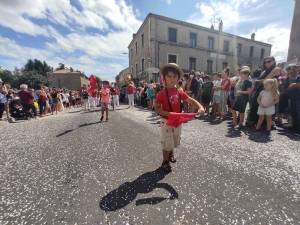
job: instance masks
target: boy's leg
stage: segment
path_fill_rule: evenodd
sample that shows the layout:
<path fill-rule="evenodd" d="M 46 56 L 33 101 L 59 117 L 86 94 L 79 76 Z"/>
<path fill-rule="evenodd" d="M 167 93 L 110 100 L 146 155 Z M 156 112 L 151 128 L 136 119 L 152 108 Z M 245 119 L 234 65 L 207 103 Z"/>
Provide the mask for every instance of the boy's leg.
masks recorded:
<path fill-rule="evenodd" d="M 221 107 L 220 103 L 217 103 L 217 111 L 220 116 Z"/>
<path fill-rule="evenodd" d="M 106 109 L 106 120 L 108 120 L 108 107 L 106 107 L 105 111 Z"/>

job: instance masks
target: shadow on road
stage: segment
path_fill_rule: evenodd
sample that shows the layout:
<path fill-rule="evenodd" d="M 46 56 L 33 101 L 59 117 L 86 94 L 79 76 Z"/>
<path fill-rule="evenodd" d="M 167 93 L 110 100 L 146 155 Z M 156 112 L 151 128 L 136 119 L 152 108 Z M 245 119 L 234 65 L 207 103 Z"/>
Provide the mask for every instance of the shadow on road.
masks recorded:
<path fill-rule="evenodd" d="M 77 129 L 80 128 L 96 124 L 99 124 L 99 121 L 95 121 L 97 122 L 90 123 L 86 123 L 79 125 L 78 124 L 78 128 L 70 130 L 67 130 L 57 135 L 56 136 L 56 137 L 60 137 L 71 132 L 72 132 Z"/>
<path fill-rule="evenodd" d="M 135 180 L 131 182 L 126 182 L 120 186 L 116 189 L 112 191 L 102 198 L 99 205 L 102 210 L 109 211 L 114 211 L 122 208 L 126 206 L 132 202 L 136 198 L 138 193 L 148 193 L 152 192 L 155 188 L 160 188 L 164 189 L 172 195 L 168 198 L 162 197 L 154 197 L 142 199 L 137 199 L 135 205 L 137 206 L 145 204 L 149 204 L 152 205 L 157 204 L 165 200 L 169 199 L 171 200 L 178 199 L 178 194 L 173 187 L 166 183 L 157 183 L 161 180 L 168 174 L 160 168 L 159 168 L 154 171 L 145 173 L 140 176 Z"/>

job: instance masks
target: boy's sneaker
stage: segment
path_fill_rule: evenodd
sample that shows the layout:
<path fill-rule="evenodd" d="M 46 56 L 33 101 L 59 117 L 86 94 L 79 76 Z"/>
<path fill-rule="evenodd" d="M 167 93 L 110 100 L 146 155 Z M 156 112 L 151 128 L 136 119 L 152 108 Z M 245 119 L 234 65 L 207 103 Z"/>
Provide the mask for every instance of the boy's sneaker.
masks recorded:
<path fill-rule="evenodd" d="M 101 116 L 100 120 L 100 124 L 103 120 L 103 116 Z"/>
<path fill-rule="evenodd" d="M 108 122 L 108 120 L 110 119 L 106 118 L 106 122 Z"/>
<path fill-rule="evenodd" d="M 172 167 L 170 165 L 169 161 L 164 161 L 161 166 L 164 171 L 168 172 L 172 172 Z"/>

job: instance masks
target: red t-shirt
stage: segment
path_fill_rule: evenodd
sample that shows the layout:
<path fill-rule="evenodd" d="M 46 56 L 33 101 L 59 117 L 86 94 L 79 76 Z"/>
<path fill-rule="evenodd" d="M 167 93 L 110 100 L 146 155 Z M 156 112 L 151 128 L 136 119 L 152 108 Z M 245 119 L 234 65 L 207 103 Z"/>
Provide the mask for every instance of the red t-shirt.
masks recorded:
<path fill-rule="evenodd" d="M 171 112 L 171 110 L 168 101 L 170 102 L 173 112 L 177 113 L 181 113 L 180 108 L 180 101 L 183 100 L 183 101 L 190 97 L 184 92 L 180 90 L 177 90 L 177 88 L 168 88 L 167 90 L 165 89 L 159 92 L 156 98 L 156 103 L 161 104 L 162 104 L 162 109 L 165 111 Z M 169 100 L 167 97 L 167 91 L 168 91 Z M 167 119 L 168 119 L 167 117 L 163 116 L 161 117 Z"/>
<path fill-rule="evenodd" d="M 114 86 L 115 92 L 112 92 L 112 95 L 118 95 L 119 94 L 119 90 L 118 86 Z"/>
<path fill-rule="evenodd" d="M 134 94 L 134 88 L 128 85 L 126 88 L 126 89 L 129 95 L 130 94 Z"/>
<path fill-rule="evenodd" d="M 91 97 L 97 97 L 97 91 L 93 91 L 91 94 Z"/>
<path fill-rule="evenodd" d="M 225 78 L 227 79 L 222 79 L 221 86 L 223 86 L 224 85 L 227 80 L 228 82 L 228 83 L 224 90 L 228 92 L 230 91 L 230 78 Z"/>

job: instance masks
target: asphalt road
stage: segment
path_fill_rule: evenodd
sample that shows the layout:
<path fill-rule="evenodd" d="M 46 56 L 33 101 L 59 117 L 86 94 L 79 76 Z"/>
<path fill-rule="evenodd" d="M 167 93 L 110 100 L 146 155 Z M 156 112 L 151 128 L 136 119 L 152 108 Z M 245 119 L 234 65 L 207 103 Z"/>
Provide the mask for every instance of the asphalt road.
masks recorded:
<path fill-rule="evenodd" d="M 121 106 L 115 111 L 110 111 L 110 122 L 98 123 L 100 115 L 99 109 L 89 113 L 79 109 L 72 109 L 63 114 L 42 119 L 10 124 L 1 128 L 0 141 L 0 224 L 168 224 L 300 224 L 300 139 L 280 130 L 273 130 L 270 138 L 262 133 L 254 133 L 246 127 L 243 131 L 228 128 L 228 121 L 220 122 L 205 118 L 196 119 L 183 125 L 181 145 L 175 152 L 178 158 L 172 173 L 167 174 L 160 169 L 162 159 L 161 155 L 159 117 L 150 111 L 139 109 L 129 109 L 125 106 Z"/>

